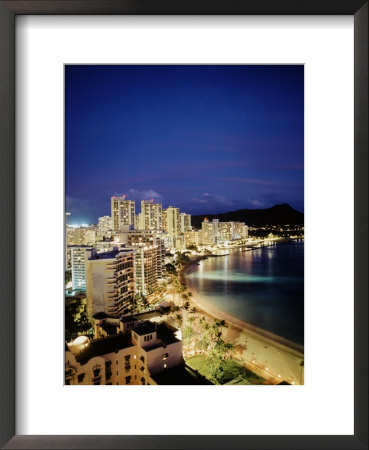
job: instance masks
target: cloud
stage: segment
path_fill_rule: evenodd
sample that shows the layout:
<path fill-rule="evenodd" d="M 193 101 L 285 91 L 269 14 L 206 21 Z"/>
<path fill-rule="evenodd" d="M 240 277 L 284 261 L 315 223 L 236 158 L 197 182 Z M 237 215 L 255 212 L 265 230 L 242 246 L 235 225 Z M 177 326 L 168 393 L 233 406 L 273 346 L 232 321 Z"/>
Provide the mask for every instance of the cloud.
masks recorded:
<path fill-rule="evenodd" d="M 204 193 L 201 197 L 193 198 L 192 199 L 193 202 L 211 207 L 226 206 L 232 206 L 233 202 L 225 197 L 221 195 L 214 194 Z"/>
<path fill-rule="evenodd" d="M 283 187 L 294 186 L 299 186 L 302 184 L 300 183 L 292 182 L 276 181 L 272 181 L 261 179 L 257 179 L 241 177 L 222 177 L 218 180 L 225 181 L 235 183 L 244 183 L 259 186 L 257 185 L 264 186 L 279 186 Z"/>
<path fill-rule="evenodd" d="M 162 196 L 157 192 L 151 189 L 145 190 L 139 191 L 141 190 L 132 189 L 130 189 L 124 193 L 114 193 L 115 196 L 119 196 L 126 195 L 127 199 L 131 200 L 135 200 L 137 201 L 154 199 L 155 201 L 162 202 Z"/>
<path fill-rule="evenodd" d="M 257 200 L 253 200 L 249 198 L 248 201 L 249 204 L 256 207 L 261 207 L 265 205 L 265 204 Z"/>

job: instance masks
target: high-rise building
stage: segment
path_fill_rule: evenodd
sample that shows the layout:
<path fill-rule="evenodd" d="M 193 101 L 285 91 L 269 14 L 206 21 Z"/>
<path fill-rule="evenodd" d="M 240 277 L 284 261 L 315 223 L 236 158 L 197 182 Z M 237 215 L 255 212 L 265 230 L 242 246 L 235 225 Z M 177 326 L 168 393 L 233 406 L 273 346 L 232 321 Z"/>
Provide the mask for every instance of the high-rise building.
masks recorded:
<path fill-rule="evenodd" d="M 157 261 L 156 265 L 157 269 L 157 279 L 162 278 L 164 273 L 164 260 L 166 251 L 165 242 L 166 233 L 162 231 L 138 230 L 129 230 L 125 231 L 119 232 L 114 232 L 113 236 L 113 240 L 115 245 L 121 245 L 126 246 L 132 248 L 145 247 L 156 246 Z"/>
<path fill-rule="evenodd" d="M 202 244 L 205 245 L 212 245 L 216 243 L 216 241 L 217 243 L 219 219 L 215 219 L 211 222 L 210 223 L 206 217 L 202 223 Z"/>
<path fill-rule="evenodd" d="M 166 210 L 166 230 L 170 236 L 177 236 L 182 233 L 181 232 L 181 219 L 180 212 L 179 208 L 173 207 L 174 206 L 169 206 Z"/>
<path fill-rule="evenodd" d="M 191 245 L 198 246 L 202 245 L 202 241 L 201 237 L 202 233 L 201 231 L 193 230 L 191 231 L 189 231 L 185 232 L 185 242 L 187 247 Z"/>
<path fill-rule="evenodd" d="M 218 227 L 218 237 L 217 242 L 223 242 L 232 240 L 234 237 L 234 222 L 219 222 Z"/>
<path fill-rule="evenodd" d="M 135 202 L 132 200 L 126 200 L 126 196 L 118 197 L 113 196 L 111 199 L 111 210 L 112 230 L 121 230 L 123 226 L 130 225 L 134 227 L 135 225 Z"/>
<path fill-rule="evenodd" d="M 96 241 L 96 231 L 93 227 L 89 227 L 91 228 L 85 229 L 84 237 L 83 241 L 84 245 L 94 245 Z"/>
<path fill-rule="evenodd" d="M 137 293 L 143 296 L 147 296 L 155 291 L 157 287 L 158 275 L 158 249 L 156 245 L 147 245 L 143 246 L 142 244 L 135 247 L 135 275 L 136 289 Z"/>
<path fill-rule="evenodd" d="M 87 262 L 86 283 L 87 312 L 90 320 L 94 314 L 101 312 L 118 317 L 132 309 L 135 294 L 134 267 L 134 250 L 130 249 L 121 249 L 109 252 L 99 253 L 93 252 Z"/>
<path fill-rule="evenodd" d="M 162 210 L 162 229 L 166 231 L 167 229 L 167 210 Z"/>
<path fill-rule="evenodd" d="M 112 217 L 108 216 L 98 217 L 97 234 L 100 238 L 101 238 L 110 236 L 112 228 Z"/>
<path fill-rule="evenodd" d="M 141 230 L 162 230 L 162 204 L 154 203 L 153 200 L 147 201 L 142 199 L 141 204 L 141 212 L 138 219 L 139 222 L 138 227 Z"/>
<path fill-rule="evenodd" d="M 234 239 L 247 239 L 248 237 L 248 226 L 241 222 L 234 222 Z"/>
<path fill-rule="evenodd" d="M 91 247 L 82 245 L 83 246 L 69 246 L 71 257 L 72 281 L 72 286 L 73 290 L 79 290 L 86 291 L 86 272 L 87 260 L 91 255 L 92 249 Z"/>
<path fill-rule="evenodd" d="M 191 231 L 192 227 L 191 226 L 191 214 L 181 213 L 180 216 L 181 232 L 184 233 L 188 231 Z"/>

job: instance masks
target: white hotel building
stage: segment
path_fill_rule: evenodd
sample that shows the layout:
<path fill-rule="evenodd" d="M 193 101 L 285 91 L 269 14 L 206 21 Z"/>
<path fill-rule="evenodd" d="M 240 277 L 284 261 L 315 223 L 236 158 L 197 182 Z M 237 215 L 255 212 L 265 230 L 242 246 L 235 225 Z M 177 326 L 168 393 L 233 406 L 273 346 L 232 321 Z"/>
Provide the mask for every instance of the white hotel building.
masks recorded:
<path fill-rule="evenodd" d="M 155 375 L 167 370 L 182 366 L 183 370 L 182 342 L 177 336 L 178 330 L 165 323 L 156 323 L 148 321 L 139 322 L 135 317 L 129 316 L 121 318 L 116 325 L 119 333 L 90 341 L 87 337 L 82 336 L 66 346 L 65 361 L 65 384 L 70 385 L 153 385 L 158 384 L 155 380 Z M 109 317 L 103 314 L 98 314 L 94 319 L 99 322 L 110 321 Z"/>

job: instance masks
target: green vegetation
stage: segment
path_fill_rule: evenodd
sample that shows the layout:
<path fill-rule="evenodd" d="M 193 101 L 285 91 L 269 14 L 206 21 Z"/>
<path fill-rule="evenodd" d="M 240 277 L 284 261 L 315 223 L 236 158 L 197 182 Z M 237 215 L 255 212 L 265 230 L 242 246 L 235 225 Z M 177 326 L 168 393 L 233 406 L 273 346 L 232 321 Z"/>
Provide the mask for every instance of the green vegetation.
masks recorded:
<path fill-rule="evenodd" d="M 86 300 L 82 298 L 76 298 L 66 301 L 65 306 L 65 339 L 68 343 L 73 340 L 80 335 L 86 334 L 90 330 L 92 326 L 89 322 L 87 317 L 86 308 Z"/>
<path fill-rule="evenodd" d="M 176 267 L 173 264 L 169 264 L 169 263 L 165 265 L 165 269 L 167 273 L 173 275 L 171 274 L 176 275 L 177 273 Z"/>
<path fill-rule="evenodd" d="M 189 263 L 190 261 L 190 259 L 187 254 L 178 252 L 177 254 L 176 261 L 176 265 L 180 267 L 181 267 L 184 265 Z"/>
<path fill-rule="evenodd" d="M 223 376 L 221 380 L 215 383 L 217 384 L 252 384 L 250 385 L 264 384 L 264 380 L 241 365 L 236 361 L 230 358 L 228 361 L 224 361 L 221 365 Z M 212 381 L 213 375 L 207 359 L 205 356 L 195 356 L 186 360 L 186 364 L 207 378 Z"/>

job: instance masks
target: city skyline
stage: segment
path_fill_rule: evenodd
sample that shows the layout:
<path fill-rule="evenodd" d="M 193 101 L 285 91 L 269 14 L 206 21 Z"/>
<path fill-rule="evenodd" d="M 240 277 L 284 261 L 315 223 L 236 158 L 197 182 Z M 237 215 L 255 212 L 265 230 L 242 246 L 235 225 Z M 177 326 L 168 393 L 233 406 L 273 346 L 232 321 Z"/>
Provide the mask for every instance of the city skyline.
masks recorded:
<path fill-rule="evenodd" d="M 278 203 L 288 203 L 297 210 L 303 211 L 303 163 L 304 159 L 303 136 L 303 66 L 66 66 L 66 209 L 73 214 L 68 223 L 96 223 L 98 218 L 109 214 L 109 202 L 112 195 L 126 195 L 128 199 L 137 201 L 153 199 L 165 207 L 172 205 L 189 214 L 214 214 L 245 208 L 266 208 Z"/>

